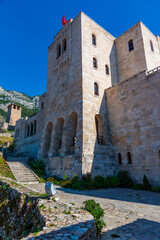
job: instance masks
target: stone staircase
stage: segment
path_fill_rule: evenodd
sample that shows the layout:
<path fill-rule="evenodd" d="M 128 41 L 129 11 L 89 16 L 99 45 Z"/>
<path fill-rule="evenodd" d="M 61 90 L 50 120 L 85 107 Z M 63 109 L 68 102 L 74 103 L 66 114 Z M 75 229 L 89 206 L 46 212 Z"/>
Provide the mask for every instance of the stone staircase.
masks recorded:
<path fill-rule="evenodd" d="M 7 161 L 8 165 L 15 177 L 18 182 L 22 183 L 26 184 L 24 183 L 31 184 L 35 184 L 39 183 L 39 180 L 35 173 L 31 170 L 24 159 L 12 158 L 14 157 L 7 159 Z"/>

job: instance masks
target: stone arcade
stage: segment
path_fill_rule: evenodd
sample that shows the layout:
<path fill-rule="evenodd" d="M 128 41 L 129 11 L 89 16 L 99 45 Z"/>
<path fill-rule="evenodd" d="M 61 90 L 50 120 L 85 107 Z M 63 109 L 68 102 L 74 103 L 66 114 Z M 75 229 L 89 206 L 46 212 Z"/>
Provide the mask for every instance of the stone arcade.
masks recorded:
<path fill-rule="evenodd" d="M 135 181 L 142 182 L 144 173 L 152 184 L 160 184 L 160 66 L 160 38 L 152 34 L 141 21 L 139 22 L 130 29 L 117 38 L 114 37 L 82 12 L 81 11 L 74 20 L 70 19 L 68 23 L 60 30 L 54 38 L 54 42 L 49 46 L 48 61 L 47 92 L 40 97 L 39 112 L 31 117 L 27 118 L 22 118 L 16 122 L 16 129 L 19 129 L 19 134 L 16 138 L 17 147 L 16 148 L 17 154 L 25 153 L 31 158 L 43 159 L 46 165 L 46 171 L 51 175 L 62 177 L 66 176 L 71 177 L 75 174 L 80 176 L 89 172 L 93 175 L 111 175 L 116 173 L 120 170 L 127 170 Z"/>

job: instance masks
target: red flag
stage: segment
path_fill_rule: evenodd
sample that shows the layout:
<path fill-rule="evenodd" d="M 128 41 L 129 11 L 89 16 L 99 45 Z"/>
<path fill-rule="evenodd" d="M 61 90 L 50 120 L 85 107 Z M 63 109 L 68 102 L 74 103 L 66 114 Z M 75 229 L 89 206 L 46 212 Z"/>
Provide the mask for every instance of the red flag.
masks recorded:
<path fill-rule="evenodd" d="M 68 24 L 68 20 L 65 21 L 65 16 L 63 16 L 62 19 L 62 24 L 64 27 L 67 22 Z"/>

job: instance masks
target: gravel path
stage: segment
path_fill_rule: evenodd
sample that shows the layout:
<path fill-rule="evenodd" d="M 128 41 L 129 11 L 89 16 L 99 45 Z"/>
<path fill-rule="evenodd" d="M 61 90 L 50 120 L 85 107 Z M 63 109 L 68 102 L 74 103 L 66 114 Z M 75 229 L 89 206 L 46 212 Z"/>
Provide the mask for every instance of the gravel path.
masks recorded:
<path fill-rule="evenodd" d="M 57 194 L 60 203 L 74 203 L 76 207 L 81 207 L 84 201 L 88 199 L 93 199 L 101 205 L 105 212 L 104 221 L 106 222 L 106 226 L 103 231 L 100 237 L 101 240 L 109 240 L 113 239 L 120 240 L 160 240 L 160 194 L 152 192 L 146 191 L 138 191 L 130 189 L 113 188 L 111 189 L 93 190 L 81 191 L 69 189 L 65 189 L 57 186 Z M 37 184 L 35 185 L 29 185 L 42 193 L 45 192 L 45 184 Z"/>

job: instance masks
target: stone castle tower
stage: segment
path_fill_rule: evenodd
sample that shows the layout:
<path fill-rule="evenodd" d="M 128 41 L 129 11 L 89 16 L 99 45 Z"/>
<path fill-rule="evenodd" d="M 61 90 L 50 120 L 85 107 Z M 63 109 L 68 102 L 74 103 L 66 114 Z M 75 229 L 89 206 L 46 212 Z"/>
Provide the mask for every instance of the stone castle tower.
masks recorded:
<path fill-rule="evenodd" d="M 20 119 L 21 117 L 21 107 L 15 104 L 11 104 L 8 106 L 8 110 L 6 119 L 6 123 L 8 123 L 8 129 L 10 130 L 14 130 L 16 123 L 16 121 Z"/>
<path fill-rule="evenodd" d="M 152 169 L 152 179 L 154 183 L 154 172 L 158 175 L 160 171 L 159 157 L 160 141 L 160 135 L 155 138 L 156 130 L 159 125 L 159 118 L 158 114 L 160 107 L 152 104 L 152 111 L 146 110 L 153 98 L 152 95 L 155 91 L 154 98 L 158 100 L 160 86 L 158 82 L 160 61 L 160 41 L 159 37 L 152 34 L 141 21 L 139 22 L 130 29 L 117 38 L 114 37 L 82 12 L 74 20 L 70 19 L 68 23 L 60 30 L 54 38 L 54 42 L 49 46 L 48 57 L 47 91 L 40 99 L 39 112 L 30 118 L 22 119 L 17 122 L 16 128 L 20 128 L 20 135 L 17 139 L 17 149 L 21 152 L 27 152 L 33 157 L 43 159 L 46 164 L 46 171 L 51 175 L 56 175 L 63 178 L 65 174 L 71 178 L 75 173 L 80 176 L 89 172 L 93 175 L 112 175 L 120 169 L 129 171 L 137 181 L 141 181 L 141 177 Z M 156 149 L 154 164 L 148 165 L 148 159 L 153 157 L 153 149 Z M 148 136 L 147 130 L 150 129 L 150 134 L 151 146 L 146 140 Z M 152 123 L 149 121 L 151 112 L 155 114 L 152 119 Z M 144 95 L 138 90 L 145 88 Z M 138 159 L 141 159 L 142 165 L 138 165 Z M 35 120 L 36 122 L 36 133 L 31 129 L 35 128 Z M 150 80 L 154 77 L 155 84 Z M 147 152 L 147 156 L 145 161 L 145 152 Z M 157 74 L 153 77 L 152 72 Z M 156 181 L 160 180 L 157 176 Z M 141 117 L 137 115 L 141 113 Z"/>

